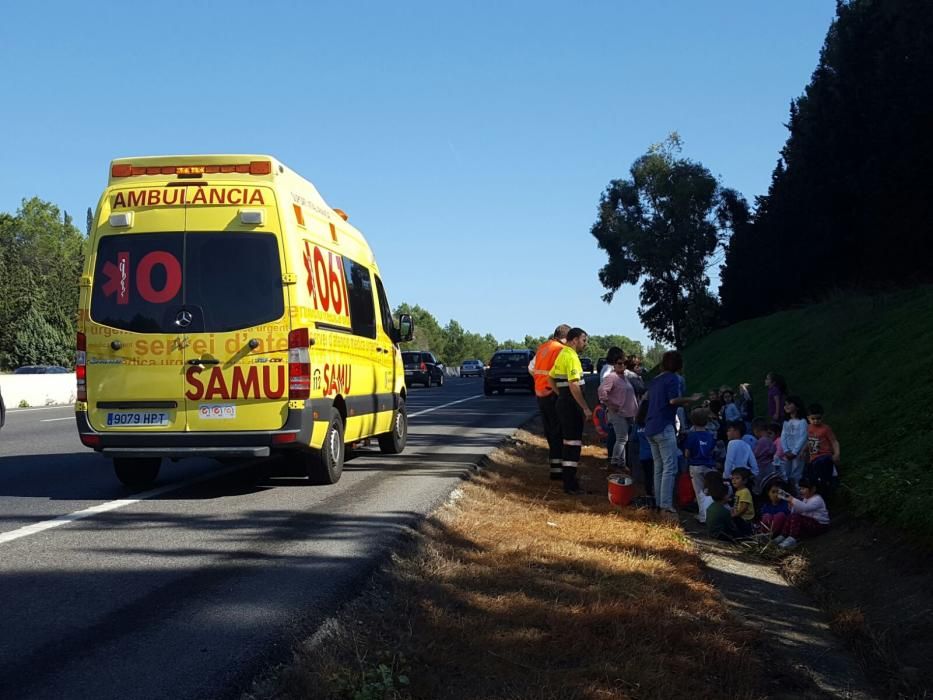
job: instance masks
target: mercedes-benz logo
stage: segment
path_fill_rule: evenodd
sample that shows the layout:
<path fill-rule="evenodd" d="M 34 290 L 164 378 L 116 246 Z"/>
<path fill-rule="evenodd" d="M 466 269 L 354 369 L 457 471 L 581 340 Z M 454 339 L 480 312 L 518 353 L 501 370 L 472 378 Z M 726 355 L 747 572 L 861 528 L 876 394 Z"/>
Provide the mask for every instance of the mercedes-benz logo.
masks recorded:
<path fill-rule="evenodd" d="M 178 327 L 184 328 L 188 327 L 191 323 L 193 319 L 193 316 L 191 312 L 187 310 L 180 310 L 176 316 L 175 323 Z"/>

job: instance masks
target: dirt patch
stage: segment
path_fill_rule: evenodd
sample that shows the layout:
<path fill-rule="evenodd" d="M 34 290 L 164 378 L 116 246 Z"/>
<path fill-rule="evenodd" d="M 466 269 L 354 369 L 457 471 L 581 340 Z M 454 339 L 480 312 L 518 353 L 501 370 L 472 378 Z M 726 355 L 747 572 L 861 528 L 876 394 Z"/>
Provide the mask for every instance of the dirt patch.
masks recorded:
<path fill-rule="evenodd" d="M 929 666 L 933 655 L 933 552 L 921 543 L 910 541 L 906 535 L 843 515 L 835 516 L 831 530 L 824 535 L 807 542 L 801 552 L 781 561 L 781 573 L 815 598 L 830 616 L 832 628 L 857 655 L 872 681 L 889 697 L 933 698 L 933 669 Z"/>

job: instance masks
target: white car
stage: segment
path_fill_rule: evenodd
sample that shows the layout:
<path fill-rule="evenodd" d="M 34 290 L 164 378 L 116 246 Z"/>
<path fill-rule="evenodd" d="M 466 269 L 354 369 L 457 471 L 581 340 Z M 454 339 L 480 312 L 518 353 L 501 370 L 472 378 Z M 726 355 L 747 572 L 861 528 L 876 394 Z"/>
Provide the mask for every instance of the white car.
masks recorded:
<path fill-rule="evenodd" d="M 465 360 L 461 363 L 460 370 L 460 376 L 463 377 L 473 376 L 482 377 L 484 373 L 484 365 L 482 361 L 474 359 L 472 360 Z"/>

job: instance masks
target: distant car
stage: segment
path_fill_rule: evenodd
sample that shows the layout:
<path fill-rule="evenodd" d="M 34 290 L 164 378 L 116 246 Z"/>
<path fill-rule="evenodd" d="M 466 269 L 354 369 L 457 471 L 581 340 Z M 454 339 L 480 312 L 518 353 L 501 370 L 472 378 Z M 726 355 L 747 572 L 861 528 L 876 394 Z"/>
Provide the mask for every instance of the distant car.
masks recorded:
<path fill-rule="evenodd" d="M 590 373 L 594 372 L 594 364 L 591 358 L 585 357 L 580 358 L 582 368 L 585 373 Z"/>
<path fill-rule="evenodd" d="M 528 369 L 528 365 L 534 357 L 534 352 L 526 349 L 498 350 L 492 357 L 489 367 L 486 371 L 484 382 L 484 394 L 488 396 L 497 392 L 504 393 L 508 389 L 521 389 L 533 392 L 534 388 L 533 378 Z"/>
<path fill-rule="evenodd" d="M 402 360 L 404 367 L 406 384 L 419 383 L 429 388 L 433 382 L 441 387 L 444 383 L 444 373 L 445 367 L 430 351 L 402 351 Z"/>
<path fill-rule="evenodd" d="M 463 377 L 474 376 L 481 377 L 484 373 L 484 365 L 482 361 L 474 359 L 475 360 L 465 360 L 461 363 L 460 370 L 460 376 Z"/>
<path fill-rule="evenodd" d="M 59 366 L 43 365 L 31 365 L 29 366 L 22 366 L 14 370 L 12 374 L 65 374 L 71 371 L 67 368 Z"/>

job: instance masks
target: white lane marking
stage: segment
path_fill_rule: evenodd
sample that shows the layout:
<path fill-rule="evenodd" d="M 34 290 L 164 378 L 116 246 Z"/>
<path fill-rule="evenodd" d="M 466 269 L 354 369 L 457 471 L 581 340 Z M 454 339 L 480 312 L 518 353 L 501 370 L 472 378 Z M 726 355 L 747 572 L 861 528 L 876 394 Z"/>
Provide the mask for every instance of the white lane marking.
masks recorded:
<path fill-rule="evenodd" d="M 485 395 L 476 395 L 444 404 L 407 415 L 410 418 L 416 417 L 428 413 L 444 408 L 479 398 L 481 398 Z"/>
<path fill-rule="evenodd" d="M 0 533 L 0 545 L 96 515 L 115 510 L 176 490 L 227 474 L 234 471 L 242 469 L 246 465 L 232 465 L 177 483 L 169 484 L 137 494 L 134 498 L 119 499 L 99 504 L 95 506 L 51 519 L 31 524 L 10 532 Z"/>
<path fill-rule="evenodd" d="M 43 407 L 19 408 L 10 408 L 6 411 L 8 415 L 22 412 L 43 411 L 47 410 L 66 409 L 74 410 L 74 404 L 64 404 L 60 405 Z"/>
<path fill-rule="evenodd" d="M 41 419 L 40 422 L 52 422 L 66 420 L 74 420 L 74 416 L 68 416 L 66 417 L 57 418 L 49 419 Z"/>

